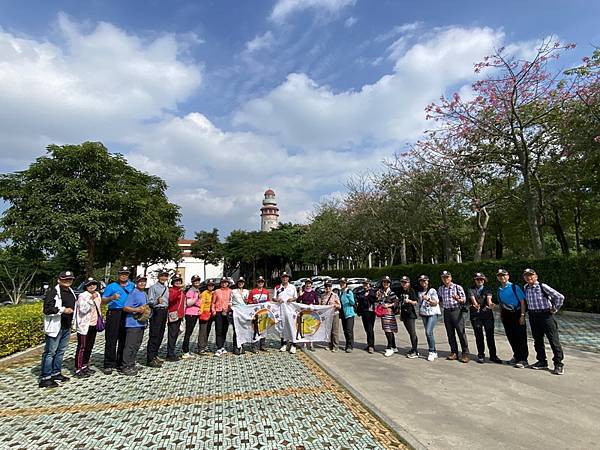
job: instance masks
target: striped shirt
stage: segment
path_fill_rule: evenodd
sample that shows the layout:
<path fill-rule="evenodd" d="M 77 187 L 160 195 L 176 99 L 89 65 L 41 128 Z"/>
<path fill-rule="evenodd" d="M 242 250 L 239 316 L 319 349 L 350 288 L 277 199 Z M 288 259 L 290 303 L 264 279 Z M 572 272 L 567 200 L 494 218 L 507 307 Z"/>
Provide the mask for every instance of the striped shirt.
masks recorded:
<path fill-rule="evenodd" d="M 527 284 L 524 286 L 526 301 L 528 309 L 532 311 L 547 310 L 553 309 L 558 310 L 563 304 L 565 298 L 562 294 L 545 284 L 541 284 L 536 281 L 533 285 Z"/>
<path fill-rule="evenodd" d="M 459 307 L 463 304 L 458 302 L 451 296 L 457 294 L 463 301 L 466 301 L 466 296 L 464 290 L 461 286 L 457 284 L 452 283 L 448 286 L 443 285 L 439 287 L 438 292 L 438 296 L 441 300 L 442 307 L 445 309 L 451 309 Z"/>

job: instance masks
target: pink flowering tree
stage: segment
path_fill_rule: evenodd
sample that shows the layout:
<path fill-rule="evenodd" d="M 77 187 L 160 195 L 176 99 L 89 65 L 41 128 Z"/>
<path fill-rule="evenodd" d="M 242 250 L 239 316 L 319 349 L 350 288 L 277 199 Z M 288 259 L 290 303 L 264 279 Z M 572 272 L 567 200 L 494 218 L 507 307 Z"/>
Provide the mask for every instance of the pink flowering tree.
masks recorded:
<path fill-rule="evenodd" d="M 561 151 L 556 121 L 550 120 L 561 111 L 565 105 L 577 96 L 581 76 L 577 74 L 568 75 L 558 67 L 557 60 L 563 52 L 574 47 L 545 39 L 540 45 L 532 59 L 524 59 L 502 48 L 475 66 L 475 71 L 483 76 L 472 85 L 472 95 L 464 99 L 457 93 L 448 98 L 443 96 L 439 102 L 431 104 L 426 108 L 427 118 L 436 122 L 439 127 L 428 134 L 429 140 L 434 136 L 441 136 L 452 141 L 452 145 L 435 149 L 439 158 L 449 160 L 467 170 L 485 170 L 501 175 L 517 174 L 522 184 L 523 199 L 534 257 L 545 257 L 542 228 L 544 224 L 542 207 L 543 187 L 538 175 L 539 166 L 554 154 Z M 424 145 L 417 145 L 416 150 L 422 149 Z"/>

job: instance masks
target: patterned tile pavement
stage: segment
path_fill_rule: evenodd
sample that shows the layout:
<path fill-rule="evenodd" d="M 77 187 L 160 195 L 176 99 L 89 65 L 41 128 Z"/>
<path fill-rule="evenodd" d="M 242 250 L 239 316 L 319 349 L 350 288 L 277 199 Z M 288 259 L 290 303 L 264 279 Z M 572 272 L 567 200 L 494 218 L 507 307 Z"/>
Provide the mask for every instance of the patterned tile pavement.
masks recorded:
<path fill-rule="evenodd" d="M 193 448 L 212 449 L 393 449 L 406 448 L 398 436 L 388 428 L 308 357 L 300 352 L 294 356 L 271 347 L 270 352 L 257 354 L 248 353 L 239 357 L 229 354 L 222 358 L 203 356 L 164 365 L 161 369 L 144 368 L 139 377 L 127 377 L 115 374 L 108 376 L 98 373 L 87 379 L 73 379 L 53 391 L 38 389 L 36 383 L 39 367 L 39 356 L 22 359 L 0 370 L 0 449 L 128 449 L 132 448 L 173 449 Z M 101 367 L 103 341 L 101 337 L 96 344 L 93 362 L 96 367 Z M 72 341 L 65 358 L 64 368 L 72 369 L 75 345 Z M 138 363 L 146 360 L 142 350 L 138 356 Z"/>

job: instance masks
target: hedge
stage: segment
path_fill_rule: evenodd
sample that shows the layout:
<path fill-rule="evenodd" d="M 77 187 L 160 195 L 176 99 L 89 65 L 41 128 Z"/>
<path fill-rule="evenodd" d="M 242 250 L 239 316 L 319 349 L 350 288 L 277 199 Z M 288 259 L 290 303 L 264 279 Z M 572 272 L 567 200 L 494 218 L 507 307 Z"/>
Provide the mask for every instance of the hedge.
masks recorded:
<path fill-rule="evenodd" d="M 42 302 L 24 304 L 13 306 L 6 306 L 0 307 L 0 357 L 6 356 L 26 349 L 44 342 L 42 307 Z"/>
<path fill-rule="evenodd" d="M 495 274 L 499 268 L 505 268 L 511 275 L 511 280 L 523 285 L 522 273 L 525 268 L 534 268 L 538 274 L 540 281 L 548 284 L 566 296 L 565 309 L 569 310 L 600 313 L 600 255 L 595 255 L 572 257 L 552 257 L 540 260 L 527 259 L 509 260 L 487 260 L 479 262 L 473 262 L 442 264 L 419 264 L 390 266 L 382 268 L 367 268 L 351 270 L 336 270 L 322 271 L 320 275 L 328 275 L 336 278 L 343 277 L 366 277 L 373 280 L 378 280 L 387 275 L 397 279 L 405 275 L 415 281 L 419 275 L 425 274 L 430 277 L 432 285 L 436 285 L 440 279 L 439 275 L 442 270 L 447 270 L 451 272 L 455 282 L 466 287 L 471 285 L 474 273 L 483 272 L 488 278 L 488 284 L 495 289 L 498 285 Z"/>

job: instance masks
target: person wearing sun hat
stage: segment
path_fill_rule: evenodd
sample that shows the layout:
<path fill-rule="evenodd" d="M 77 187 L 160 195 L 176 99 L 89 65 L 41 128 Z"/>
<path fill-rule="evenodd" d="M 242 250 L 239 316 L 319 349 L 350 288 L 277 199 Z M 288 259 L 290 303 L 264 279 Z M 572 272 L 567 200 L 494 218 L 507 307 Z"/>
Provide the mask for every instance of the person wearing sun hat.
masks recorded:
<path fill-rule="evenodd" d="M 149 367 L 158 368 L 162 366 L 163 360 L 159 358 L 158 354 L 163 340 L 167 324 L 168 299 L 169 295 L 168 280 L 170 273 L 168 269 L 160 269 L 157 275 L 158 281 L 151 286 L 148 290 L 148 303 L 152 310 L 152 315 L 149 321 L 149 333 L 147 345 L 147 364 Z"/>
<path fill-rule="evenodd" d="M 483 273 L 479 272 L 473 276 L 474 285 L 469 288 L 468 293 L 468 297 L 471 303 L 470 308 L 470 320 L 474 333 L 478 352 L 477 363 L 485 363 L 485 343 L 486 340 L 489 353 L 489 360 L 495 363 L 502 364 L 502 360 L 498 359 L 494 336 L 494 322 L 493 309 L 495 305 L 493 302 L 493 291 L 484 283 L 488 280 Z M 485 331 L 485 340 L 484 342 L 484 333 Z"/>
<path fill-rule="evenodd" d="M 212 297 L 212 311 L 215 319 L 216 333 L 215 341 L 217 349 L 214 356 L 220 357 L 227 353 L 225 346 L 229 323 L 228 314 L 231 307 L 231 296 L 232 292 L 229 286 L 230 283 L 228 277 L 222 277 L 220 281 L 220 285 L 219 289 L 215 290 Z"/>
<path fill-rule="evenodd" d="M 549 369 L 545 351 L 544 336 L 548 339 L 550 345 L 553 353 L 554 368 L 553 373 L 557 375 L 564 375 L 564 367 L 563 360 L 564 356 L 559 337 L 558 324 L 555 318 L 555 314 L 559 311 L 563 304 L 566 297 L 548 285 L 539 282 L 538 275 L 534 269 L 527 268 L 522 274 L 526 283 L 524 287 L 531 331 L 533 336 L 537 362 L 530 366 L 532 369 L 541 370 Z"/>
<path fill-rule="evenodd" d="M 145 289 L 147 281 L 147 276 L 138 276 L 135 281 L 135 289 L 128 297 L 122 309 L 126 315 L 125 321 L 126 333 L 126 338 L 123 356 L 123 368 L 121 372 L 123 375 L 132 376 L 137 375 L 138 371 L 136 367 L 136 358 L 143 339 L 144 331 L 147 325 L 148 317 L 146 313 L 150 310 L 148 305 L 147 296 Z"/>
<path fill-rule="evenodd" d="M 391 288 L 391 280 L 389 276 L 385 276 L 381 281 L 381 287 L 376 293 L 379 304 L 385 309 L 384 313 L 381 317 L 382 328 L 385 334 L 387 341 L 387 346 L 384 355 L 386 357 L 391 357 L 393 354 L 398 352 L 395 340 L 395 335 L 398 331 L 398 326 L 396 316 L 399 305 L 399 300 L 397 296 Z"/>
<path fill-rule="evenodd" d="M 469 363 L 469 352 L 462 309 L 465 305 L 467 300 L 464 290 L 460 285 L 453 283 L 450 271 L 442 271 L 441 274 L 442 285 L 438 288 L 438 296 L 444 311 L 444 322 L 451 351 L 446 359 L 451 360 L 458 360 L 464 363 Z M 458 356 L 458 346 L 456 336 L 457 334 L 460 341 L 462 353 L 460 359 Z"/>
<path fill-rule="evenodd" d="M 280 276 L 281 284 L 276 286 L 273 293 L 273 301 L 281 305 L 285 303 L 296 301 L 297 297 L 297 292 L 295 287 L 289 283 L 290 276 L 287 272 L 283 272 Z M 289 353 L 296 354 L 296 346 L 292 343 L 290 337 L 281 337 L 281 346 L 280 351 L 284 352 L 289 349 Z M 285 331 L 285 326 L 283 330 Z M 282 314 L 282 316 L 286 316 Z"/>
<path fill-rule="evenodd" d="M 263 276 L 259 276 L 256 280 L 255 286 L 249 293 L 248 300 L 248 304 L 255 304 L 264 303 L 269 301 L 269 291 L 265 287 L 265 280 Z M 266 338 L 261 338 L 259 342 L 259 351 L 267 351 L 265 346 L 266 342 Z"/>
<path fill-rule="evenodd" d="M 416 331 L 416 325 L 417 313 L 418 297 L 415 291 L 411 286 L 410 278 L 407 276 L 403 276 L 400 280 L 401 288 L 398 294 L 400 300 L 401 310 L 400 317 L 409 335 L 411 343 L 411 350 L 406 355 L 407 358 L 414 359 L 419 357 L 418 346 L 418 339 Z"/>
<path fill-rule="evenodd" d="M 370 281 L 365 279 L 362 283 L 362 289 L 357 290 L 356 299 L 358 308 L 358 314 L 361 318 L 367 339 L 367 342 L 365 350 L 370 354 L 374 354 L 375 337 L 374 328 L 376 317 L 374 310 L 377 303 L 378 302 L 375 290 L 371 286 Z"/>
<path fill-rule="evenodd" d="M 199 326 L 198 335 L 198 352 L 201 356 L 208 352 L 208 341 L 213 322 L 212 305 L 215 282 L 211 279 L 209 279 L 206 284 L 206 289 L 200 294 L 199 301 L 199 309 L 198 322 Z"/>
<path fill-rule="evenodd" d="M 123 352 L 126 338 L 125 319 L 125 313 L 123 313 L 123 308 L 128 296 L 134 290 L 135 285 L 129 278 L 130 270 L 126 265 L 118 269 L 118 280 L 109 284 L 105 289 L 103 293 L 102 302 L 108 304 L 108 309 L 106 317 L 105 334 L 105 347 L 104 356 L 103 373 L 107 375 L 111 374 L 115 368 L 120 370 L 123 362 Z"/>
<path fill-rule="evenodd" d="M 99 284 L 94 278 L 88 278 L 84 284 L 84 291 L 78 295 L 75 305 L 75 319 L 77 335 L 77 346 L 75 354 L 75 377 L 82 378 L 89 377 L 92 372 L 89 368 L 89 363 L 97 332 L 97 325 L 99 317 L 101 318 L 101 298 L 97 290 Z"/>
<path fill-rule="evenodd" d="M 45 341 L 44 351 L 41 358 L 41 370 L 39 388 L 53 388 L 58 387 L 60 383 L 70 380 L 61 373 L 64 353 L 68 345 L 71 332 L 71 328 L 76 299 L 75 294 L 71 288 L 74 278 L 73 272 L 67 270 L 60 273 L 55 287 L 48 289 L 45 296 L 43 306 Z"/>
<path fill-rule="evenodd" d="M 246 305 L 248 303 L 249 291 L 245 287 L 245 281 L 244 277 L 239 277 L 236 283 L 236 287 L 231 290 L 231 304 L 232 308 L 230 309 L 228 318 L 233 330 L 233 353 L 236 355 L 242 355 L 245 351 L 242 345 L 239 349 L 237 343 L 237 337 L 235 328 L 235 324 L 233 318 L 233 307 Z M 251 348 L 254 350 L 254 347 Z"/>
<path fill-rule="evenodd" d="M 170 362 L 178 362 L 182 357 L 176 354 L 176 344 L 180 331 L 181 323 L 185 314 L 185 293 L 183 289 L 183 279 L 178 274 L 171 279 L 171 287 L 169 288 L 168 299 L 167 334 L 167 355 L 166 360 Z"/>
<path fill-rule="evenodd" d="M 183 353 L 182 358 L 187 359 L 192 357 L 189 346 L 190 339 L 198 320 L 199 310 L 200 291 L 201 277 L 198 275 L 194 275 L 191 279 L 192 286 L 186 291 L 185 320 L 185 331 L 182 346 L 182 351 Z"/>
<path fill-rule="evenodd" d="M 438 358 L 435 341 L 434 330 L 441 314 L 438 295 L 436 290 L 429 285 L 429 277 L 426 275 L 422 275 L 418 277 L 419 285 L 418 295 L 420 302 L 419 313 L 422 319 L 426 334 L 429 352 L 428 354 L 427 361 L 431 362 Z"/>
<path fill-rule="evenodd" d="M 520 369 L 528 366 L 528 359 L 529 353 L 527 337 L 527 328 L 525 319 L 526 315 L 526 309 L 525 294 L 519 285 L 510 281 L 510 276 L 507 270 L 501 268 L 497 272 L 497 278 L 500 284 L 498 288 L 498 298 L 500 306 L 500 315 L 507 339 L 513 352 L 513 356 L 509 363 L 515 367 Z"/>

